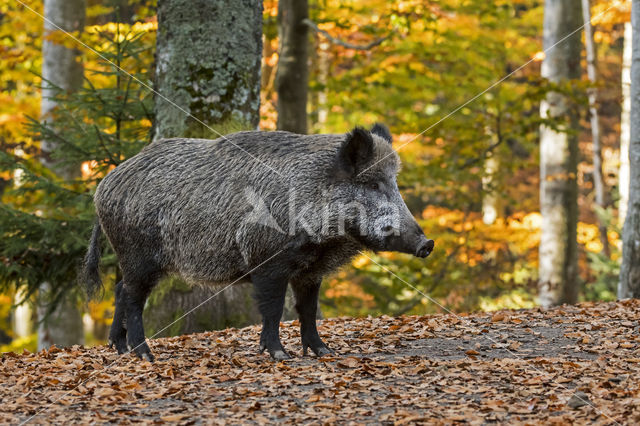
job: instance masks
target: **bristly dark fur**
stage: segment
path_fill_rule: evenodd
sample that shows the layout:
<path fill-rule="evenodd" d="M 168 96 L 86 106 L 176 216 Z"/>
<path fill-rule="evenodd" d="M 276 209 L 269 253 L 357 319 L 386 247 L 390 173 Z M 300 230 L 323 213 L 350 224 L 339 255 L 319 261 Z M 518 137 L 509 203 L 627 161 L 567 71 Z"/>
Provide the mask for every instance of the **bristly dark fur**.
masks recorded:
<path fill-rule="evenodd" d="M 387 126 L 381 123 L 375 123 L 371 130 L 371 134 L 377 135 L 378 136 L 385 140 L 389 143 L 392 143 L 392 136 Z"/>

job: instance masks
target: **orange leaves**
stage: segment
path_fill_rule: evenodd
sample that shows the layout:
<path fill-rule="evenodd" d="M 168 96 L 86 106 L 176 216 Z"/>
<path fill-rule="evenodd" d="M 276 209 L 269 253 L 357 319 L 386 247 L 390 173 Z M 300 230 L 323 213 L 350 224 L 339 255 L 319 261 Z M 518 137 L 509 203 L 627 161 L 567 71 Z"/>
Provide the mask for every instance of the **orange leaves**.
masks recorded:
<path fill-rule="evenodd" d="M 357 367 L 360 363 L 360 360 L 356 358 L 352 357 L 348 357 L 339 361 L 338 360 L 337 365 L 344 368 L 353 368 Z"/>
<path fill-rule="evenodd" d="M 119 356 L 105 347 L 60 349 L 55 348 L 35 354 L 3 354 L 0 358 L 0 375 L 3 379 L 3 403 L 0 407 L 0 417 L 8 423 L 17 423 L 44 408 L 34 421 L 43 423 L 142 422 L 193 423 L 348 423 L 352 422 L 405 424 L 442 422 L 544 424 L 553 423 L 622 422 L 640 417 L 640 404 L 636 374 L 640 360 L 640 338 L 636 331 L 640 315 L 640 300 L 601 304 L 588 303 L 551 310 L 502 311 L 491 314 L 413 316 L 323 320 L 320 332 L 337 354 L 323 358 L 299 357 L 279 364 L 258 353 L 258 326 L 151 340 L 157 363 L 142 363 L 129 355 Z M 291 354 L 300 354 L 298 323 L 283 323 L 282 338 Z"/>
<path fill-rule="evenodd" d="M 504 312 L 496 312 L 491 318 L 491 322 L 499 322 L 503 321 L 507 318 Z"/>

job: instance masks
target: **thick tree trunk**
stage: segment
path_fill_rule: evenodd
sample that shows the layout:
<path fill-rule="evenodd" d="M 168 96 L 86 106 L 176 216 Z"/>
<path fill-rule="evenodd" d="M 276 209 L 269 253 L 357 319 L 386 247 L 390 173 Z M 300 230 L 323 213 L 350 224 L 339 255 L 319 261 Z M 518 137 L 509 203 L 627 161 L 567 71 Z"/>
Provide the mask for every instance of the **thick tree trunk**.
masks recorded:
<path fill-rule="evenodd" d="M 593 180 L 595 196 L 595 205 L 603 209 L 605 208 L 605 193 L 606 189 L 603 177 L 602 164 L 602 155 L 599 118 L 597 106 L 597 98 L 598 92 L 596 87 L 589 88 L 588 95 L 592 140 Z M 597 82 L 596 55 L 596 46 L 594 41 L 593 30 L 591 23 L 590 0 L 582 0 L 582 6 L 585 35 L 586 62 L 589 81 L 594 84 Z M 603 252 L 608 258 L 610 254 L 608 240 L 606 223 L 599 217 L 599 223 L 600 239 L 603 246 Z"/>
<path fill-rule="evenodd" d="M 68 32 L 75 32 L 80 31 L 84 28 L 85 12 L 85 0 L 44 0 L 44 15 L 47 20 L 44 24 L 44 40 L 42 46 L 42 74 L 43 80 L 41 98 L 41 118 L 45 121 L 52 121 L 51 111 L 57 106 L 56 100 L 50 98 L 56 93 L 58 87 L 66 91 L 72 92 L 81 87 L 83 80 L 83 66 L 79 59 L 79 51 L 45 39 L 48 35 L 57 30 L 57 26 Z M 68 170 L 60 171 L 51 160 L 50 155 L 55 149 L 55 145 L 46 140 L 41 143 L 44 164 L 55 169 L 59 173 L 74 175 L 75 170 Z"/>
<path fill-rule="evenodd" d="M 618 294 L 620 298 L 632 297 L 636 298 L 640 297 L 640 0 L 633 0 L 631 16 L 632 26 L 632 49 L 631 84 L 630 135 L 629 154 L 630 176 L 629 199 L 627 212 L 623 230 L 623 238 L 622 261 Z"/>
<path fill-rule="evenodd" d="M 280 47 L 280 51 L 276 79 L 276 87 L 278 95 L 278 112 L 277 129 L 303 134 L 307 133 L 307 117 L 308 67 L 308 26 L 302 22 L 308 18 L 308 0 L 280 0 L 278 4 L 278 12 Z"/>
<path fill-rule="evenodd" d="M 198 137 L 217 138 L 218 134 L 210 130 L 208 126 L 223 134 L 257 127 L 259 122 L 260 88 L 260 72 L 262 49 L 262 2 L 258 0 L 227 1 L 223 0 L 159 0 L 158 5 L 158 28 L 156 62 L 156 89 L 162 96 L 156 96 L 156 128 L 155 139 L 170 137 Z M 242 326 L 260 322 L 260 316 L 252 301 L 250 284 L 235 285 L 225 290 L 162 333 L 175 335 L 234 326 Z M 171 279 L 163 281 L 152 294 L 145 309 L 144 318 L 148 336 L 152 335 L 214 295 L 221 289 L 189 288 L 179 280 Z"/>
<path fill-rule="evenodd" d="M 620 198 L 618 208 L 618 224 L 622 228 L 626 217 L 629 197 L 629 156 L 630 134 L 631 88 L 631 73 L 632 51 L 632 27 L 631 22 L 626 22 L 624 29 L 624 41 L 621 82 L 622 88 L 622 102 L 621 123 L 620 146 L 620 165 L 619 169 L 618 182 Z"/>
<path fill-rule="evenodd" d="M 259 122 L 260 90 L 260 71 L 262 48 L 262 2 L 258 0 L 159 0 L 158 5 L 158 26 L 156 60 L 156 89 L 163 96 L 155 96 L 156 130 L 155 139 L 180 136 L 217 138 L 218 134 L 206 127 L 203 123 L 223 134 L 257 127 Z"/>
<path fill-rule="evenodd" d="M 543 220 L 539 254 L 539 301 L 544 308 L 560 303 L 574 303 L 577 299 L 577 183 L 576 179 L 578 154 L 577 137 L 567 131 L 578 128 L 577 116 L 569 98 L 557 92 L 550 92 L 541 104 L 541 117 L 546 118 L 565 118 L 567 128 L 555 130 L 548 126 L 541 126 L 540 133 L 540 203 Z M 580 0 L 546 0 L 544 14 L 544 48 L 547 53 L 542 65 L 542 76 L 554 83 L 580 78 L 580 65 L 581 39 L 579 31 L 564 41 L 559 42 L 570 33 L 582 26 Z"/>
<path fill-rule="evenodd" d="M 53 86 L 71 92 L 81 87 L 83 79 L 83 66 L 79 59 L 79 51 L 62 45 L 46 39 L 47 35 L 57 30 L 57 26 L 68 32 L 82 31 L 84 27 L 85 13 L 85 0 L 44 0 L 44 15 L 47 19 L 44 25 L 44 32 L 45 38 L 42 47 L 43 62 L 42 67 L 43 87 L 42 91 L 41 110 L 42 120 L 52 122 L 55 126 L 55 116 L 51 114 L 56 106 L 56 101 L 50 98 L 56 91 Z M 67 346 L 83 343 L 83 328 L 81 314 L 76 299 L 71 295 L 63 300 L 53 313 L 48 316 L 43 315 L 46 310 L 43 305 L 47 303 L 47 294 L 50 288 L 48 283 L 43 283 L 40 290 L 38 314 L 39 318 L 38 337 L 38 350 L 54 345 L 59 346 Z M 41 145 L 43 164 L 51 168 L 58 174 L 66 178 L 75 177 L 79 170 L 69 168 L 63 169 L 51 159 L 51 154 L 56 148 L 55 144 L 42 140 Z"/>

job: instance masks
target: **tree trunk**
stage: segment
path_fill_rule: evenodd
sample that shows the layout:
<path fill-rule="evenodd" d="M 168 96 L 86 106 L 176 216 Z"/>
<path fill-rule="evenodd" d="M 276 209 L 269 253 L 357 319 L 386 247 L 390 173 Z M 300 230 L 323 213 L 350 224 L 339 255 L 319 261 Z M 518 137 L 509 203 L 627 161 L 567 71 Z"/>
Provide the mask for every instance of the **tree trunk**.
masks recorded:
<path fill-rule="evenodd" d="M 493 187 L 494 180 L 494 176 L 499 167 L 499 160 L 494 155 L 490 155 L 484 162 L 484 169 L 485 173 L 482 178 L 482 185 L 483 189 L 482 200 L 482 211 L 483 223 L 487 225 L 493 224 L 499 216 L 499 199 Z"/>
<path fill-rule="evenodd" d="M 577 171 L 578 149 L 576 135 L 568 132 L 578 126 L 577 114 L 568 97 L 556 92 L 550 92 L 541 104 L 541 117 L 562 119 L 565 123 L 556 130 L 549 126 L 540 126 L 540 203 L 542 218 L 542 232 L 539 250 L 539 299 L 541 306 L 547 307 L 560 303 L 574 303 L 577 299 L 577 183 L 576 179 Z M 567 80 L 580 78 L 581 37 L 579 31 L 564 41 L 559 42 L 570 33 L 581 27 L 581 0 L 546 0 L 544 14 L 544 46 L 546 56 L 542 64 L 542 76 L 554 83 L 560 83 Z"/>
<path fill-rule="evenodd" d="M 215 138 L 219 136 L 210 127 L 223 134 L 257 127 L 259 120 L 260 90 L 260 72 L 262 49 L 262 2 L 258 0 L 227 1 L 221 0 L 159 0 L 158 5 L 158 27 L 156 61 L 156 89 L 162 96 L 156 95 L 156 121 L 155 140 L 170 137 L 200 137 Z M 251 297 L 252 285 L 244 283 L 228 288 L 160 334 L 175 335 L 236 326 L 243 326 L 260 322 L 260 316 Z M 212 296 L 221 289 L 191 288 L 177 279 L 166 279 L 154 290 L 145 308 L 144 317 L 148 335 L 153 335 Z"/>
<path fill-rule="evenodd" d="M 482 177 L 482 211 L 483 223 L 489 225 L 493 224 L 502 214 L 501 201 L 495 187 L 495 179 L 500 167 L 500 159 L 492 152 L 488 152 L 484 162 L 484 173 Z M 497 146 L 500 142 L 500 115 L 496 120 L 496 127 L 495 129 L 490 126 L 486 126 L 485 132 L 489 139 L 489 143 L 493 146 Z"/>
<path fill-rule="evenodd" d="M 262 48 L 262 2 L 258 0 L 159 0 L 158 5 L 158 26 L 156 60 L 156 90 L 163 96 L 155 96 L 156 130 L 154 139 L 170 137 L 201 137 L 218 138 L 218 134 L 257 128 L 259 121 L 260 91 L 260 71 Z"/>
<path fill-rule="evenodd" d="M 632 27 L 631 22 L 626 22 L 624 28 L 624 41 L 621 82 L 622 88 L 622 102 L 621 123 L 620 146 L 620 163 L 618 179 L 619 192 L 620 196 L 618 211 L 618 225 L 622 229 L 627 212 L 629 196 L 629 161 L 630 127 L 631 95 L 631 73 L 632 51 Z"/>
<path fill-rule="evenodd" d="M 53 345 L 60 347 L 67 347 L 84 343 L 84 330 L 81 311 L 78 306 L 78 301 L 76 297 L 69 296 L 62 299 L 56 307 L 55 310 L 47 315 L 47 296 L 51 289 L 49 283 L 43 283 L 39 289 L 39 304 L 36 310 L 39 318 L 38 329 L 38 343 L 37 347 L 38 351 L 48 348 Z"/>
<path fill-rule="evenodd" d="M 628 207 L 623 230 L 623 238 L 622 261 L 618 294 L 620 298 L 632 297 L 636 298 L 640 297 L 640 0 L 633 0 L 631 16 L 632 28 L 632 50 L 630 106 L 630 138 L 629 151 L 630 179 Z"/>
<path fill-rule="evenodd" d="M 41 119 L 45 121 L 53 121 L 51 113 L 57 105 L 56 101 L 51 98 L 55 95 L 57 87 L 69 92 L 73 92 L 81 87 L 83 80 L 83 67 L 79 57 L 80 52 L 76 49 L 66 47 L 45 38 L 53 32 L 58 31 L 57 26 L 68 32 L 82 31 L 84 27 L 85 13 L 85 0 L 44 0 L 44 15 L 47 20 L 44 24 L 44 40 L 42 46 L 42 54 L 43 58 L 42 67 Z M 65 175 L 75 176 L 77 170 L 62 170 L 53 163 L 50 157 L 51 152 L 55 150 L 55 144 L 45 140 L 41 144 L 43 163 L 49 167 L 54 168 L 57 173 Z"/>
<path fill-rule="evenodd" d="M 307 105 L 308 79 L 308 26 L 301 21 L 308 18 L 308 0 L 280 0 L 278 4 L 278 14 L 280 45 L 280 51 L 276 79 L 276 87 L 278 95 L 278 112 L 277 129 L 303 134 L 307 133 L 307 115 L 306 111 Z"/>
<path fill-rule="evenodd" d="M 41 119 L 55 123 L 55 116 L 51 114 L 57 105 L 55 100 L 51 99 L 56 91 L 53 85 L 71 93 L 81 87 L 83 80 L 83 66 L 79 59 L 79 51 L 45 39 L 48 34 L 60 28 L 69 32 L 83 31 L 85 15 L 85 0 L 44 0 L 44 15 L 46 19 L 44 26 L 44 41 L 42 47 L 43 62 L 42 67 L 43 83 L 41 105 Z M 39 318 L 38 337 L 38 350 L 52 346 L 69 346 L 83 343 L 83 328 L 81 315 L 76 298 L 72 295 L 63 299 L 58 307 L 48 316 L 44 315 L 50 286 L 44 282 L 40 288 L 38 314 Z M 43 164 L 52 169 L 59 175 L 68 179 L 75 177 L 79 172 L 79 168 L 62 168 L 52 160 L 51 154 L 56 148 L 54 143 L 43 140 L 41 146 Z"/>
<path fill-rule="evenodd" d="M 593 180 L 595 196 L 595 205 L 601 209 L 605 209 L 605 193 L 606 189 L 603 177 L 602 164 L 602 155 L 599 118 L 597 106 L 597 98 L 598 92 L 597 88 L 593 87 L 588 90 L 589 109 L 592 138 Z M 594 41 L 593 30 L 591 23 L 590 0 L 582 0 L 583 21 L 584 21 L 587 74 L 590 82 L 594 84 L 597 82 L 596 53 L 596 46 Z M 608 241 L 606 224 L 603 219 L 599 217 L 599 225 L 600 239 L 603 246 L 603 252 L 608 258 L 610 254 Z"/>
<path fill-rule="evenodd" d="M 20 289 L 13 298 L 14 302 L 17 306 L 14 308 L 12 317 L 12 330 L 14 338 L 21 338 L 28 337 L 33 331 L 33 312 L 31 302 L 27 301 L 24 301 L 25 291 Z M 25 302 L 18 306 L 17 304 L 21 302 Z"/>
<path fill-rule="evenodd" d="M 318 125 L 323 126 L 327 122 L 329 113 L 328 102 L 328 89 L 327 87 L 331 60 L 329 51 L 330 44 L 324 40 L 319 41 L 318 60 L 318 83 L 322 86 L 318 92 L 318 106 L 317 121 Z"/>

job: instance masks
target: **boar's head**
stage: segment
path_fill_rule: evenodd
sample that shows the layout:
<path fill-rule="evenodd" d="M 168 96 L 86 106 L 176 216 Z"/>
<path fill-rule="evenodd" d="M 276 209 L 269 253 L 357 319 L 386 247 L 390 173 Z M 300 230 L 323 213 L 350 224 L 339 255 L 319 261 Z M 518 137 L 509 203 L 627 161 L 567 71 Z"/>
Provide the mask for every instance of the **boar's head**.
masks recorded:
<path fill-rule="evenodd" d="M 333 192 L 333 201 L 340 205 L 344 219 L 344 232 L 374 251 L 395 251 L 412 254 L 419 257 L 427 257 L 434 248 L 434 240 L 427 239 L 406 205 L 398 189 L 396 177 L 400 167 L 400 159 L 391 146 L 392 139 L 388 127 L 377 123 L 370 131 L 357 127 L 347 134 L 338 151 L 333 173 L 336 179 Z"/>

